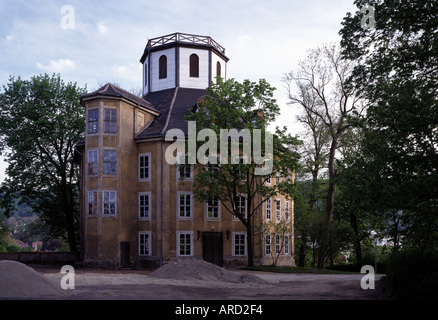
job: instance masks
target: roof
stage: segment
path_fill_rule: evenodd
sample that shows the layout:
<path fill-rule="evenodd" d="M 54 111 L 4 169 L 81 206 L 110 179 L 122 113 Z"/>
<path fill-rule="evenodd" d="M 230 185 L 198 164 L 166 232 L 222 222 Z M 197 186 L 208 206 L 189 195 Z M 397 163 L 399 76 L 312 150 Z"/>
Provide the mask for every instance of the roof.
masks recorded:
<path fill-rule="evenodd" d="M 136 139 L 145 139 L 153 137 L 163 137 L 169 129 L 181 129 L 187 136 L 188 121 L 183 118 L 188 114 L 188 109 L 192 109 L 197 103 L 200 97 L 204 96 L 206 93 L 206 89 L 194 89 L 177 87 L 175 88 L 149 93 L 143 98 L 150 102 L 160 113 L 146 129 L 137 134 Z"/>
<path fill-rule="evenodd" d="M 158 112 L 151 103 L 125 90 L 118 87 L 113 84 L 108 83 L 96 91 L 81 96 L 81 103 L 85 99 L 93 97 L 100 96 L 116 97 L 123 98 L 137 105 L 145 108 L 156 113 Z"/>
<path fill-rule="evenodd" d="M 195 46 L 199 48 L 204 48 L 211 49 L 215 51 L 227 61 L 229 60 L 225 54 L 225 48 L 209 36 L 196 35 L 192 34 L 182 33 L 175 33 L 151 39 L 149 39 L 142 56 L 139 61 L 143 64 L 149 52 L 156 50 L 160 50 L 171 47 L 178 46 Z"/>

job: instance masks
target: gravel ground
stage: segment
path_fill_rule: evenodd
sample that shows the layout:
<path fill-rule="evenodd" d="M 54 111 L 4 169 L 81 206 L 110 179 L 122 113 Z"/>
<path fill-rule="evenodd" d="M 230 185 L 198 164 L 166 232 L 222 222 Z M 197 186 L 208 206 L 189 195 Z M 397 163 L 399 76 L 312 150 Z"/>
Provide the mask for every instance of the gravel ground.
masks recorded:
<path fill-rule="evenodd" d="M 287 274 L 234 270 L 202 265 L 202 269 L 179 268 L 185 272 L 178 273 L 175 268 L 170 268 L 168 272 L 141 270 L 102 270 L 75 268 L 75 289 L 65 290 L 60 289 L 61 280 L 66 274 L 60 273 L 61 267 L 35 265 L 30 268 L 16 265 L 13 277 L 10 266 L 8 279 L 0 273 L 0 285 L 3 277 L 3 289 L 0 288 L 0 299 L 44 299 L 67 300 L 380 300 L 385 298 L 379 289 L 380 275 L 376 275 L 376 289 L 365 290 L 361 288 L 360 282 L 364 274 Z M 5 281 L 13 281 L 16 285 L 22 283 L 32 283 L 33 291 L 20 296 L 20 291 L 15 290 L 12 295 L 6 293 Z M 216 271 L 216 276 L 211 277 L 212 267 Z M 51 290 L 49 295 L 47 287 Z M 27 290 L 24 286 L 20 289 Z"/>

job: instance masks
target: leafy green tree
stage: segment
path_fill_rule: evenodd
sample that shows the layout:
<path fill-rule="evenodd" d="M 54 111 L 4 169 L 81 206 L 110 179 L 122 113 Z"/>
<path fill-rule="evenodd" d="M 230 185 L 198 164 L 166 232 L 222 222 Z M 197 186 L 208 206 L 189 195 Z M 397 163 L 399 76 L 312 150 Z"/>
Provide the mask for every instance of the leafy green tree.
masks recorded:
<path fill-rule="evenodd" d="M 0 96 L 0 149 L 9 165 L 6 170 L 7 178 L 1 186 L 3 193 L 3 204 L 6 209 L 5 214 L 10 215 L 14 209 L 14 200 L 19 197 L 21 201 L 26 202 L 39 216 L 41 222 L 47 226 L 52 237 L 60 237 L 67 240 L 71 251 L 77 251 L 78 225 L 78 196 L 77 167 L 74 163 L 75 143 L 83 139 L 85 130 L 85 121 L 83 109 L 79 102 L 79 97 L 87 91 L 72 83 L 65 84 L 58 75 L 49 76 L 45 74 L 32 77 L 28 80 L 11 77 Z"/>
<path fill-rule="evenodd" d="M 268 134 L 267 129 L 270 122 L 274 121 L 279 112 L 279 108 L 273 96 L 274 89 L 263 78 L 258 83 L 247 80 L 240 83 L 233 79 L 224 81 L 219 77 L 207 90 L 207 94 L 200 102 L 196 111 L 191 113 L 186 119 L 196 121 L 196 131 L 198 140 L 204 129 L 211 129 L 214 134 L 208 138 L 209 142 L 213 141 L 213 150 L 204 148 L 205 141 L 197 141 L 198 160 L 203 157 L 208 158 L 208 162 L 197 166 L 194 184 L 194 193 L 197 200 L 203 202 L 218 199 L 230 214 L 241 221 L 246 228 L 247 234 L 248 266 L 253 266 L 253 233 L 255 216 L 260 213 L 264 202 L 270 197 L 276 194 L 282 194 L 292 199 L 295 191 L 292 175 L 297 165 L 298 155 L 294 150 L 299 143 L 297 139 L 286 133 L 286 128 L 281 129 L 277 128 L 275 135 Z M 238 137 L 232 137 L 228 144 L 228 137 L 223 137 L 223 130 L 228 133 L 234 131 Z M 277 173 L 283 177 L 278 184 L 274 182 Z M 256 159 L 260 155 L 267 161 L 260 163 Z M 268 150 L 269 141 L 272 142 L 272 150 Z M 237 153 L 233 146 L 234 142 L 238 145 Z M 245 131 L 248 137 L 238 136 Z M 263 167 L 268 170 L 256 172 Z M 224 143 L 226 147 L 221 149 Z M 251 143 L 247 144 L 248 138 Z M 258 141 L 259 145 L 254 144 Z"/>
<path fill-rule="evenodd" d="M 349 160 L 350 190 L 357 194 L 361 193 L 367 208 L 381 213 L 401 211 L 402 224 L 406 230 L 404 240 L 418 248 L 424 249 L 438 243 L 438 198 L 436 190 L 438 183 L 438 43 L 438 7 L 434 1 L 420 0 L 414 1 L 402 0 L 380 1 L 354 1 L 359 9 L 367 5 L 374 8 L 374 23 L 365 26 L 361 23 L 366 17 L 366 12 L 357 10 L 354 14 L 348 13 L 343 22 L 341 46 L 346 60 L 359 62 L 352 73 L 351 82 L 367 100 L 367 111 L 365 116 L 358 116 L 355 120 L 363 135 L 360 152 Z"/>
<path fill-rule="evenodd" d="M 348 85 L 347 80 L 355 63 L 343 59 L 338 45 L 330 44 L 310 51 L 306 60 L 300 62 L 297 72 L 291 72 L 285 76 L 284 81 L 287 85 L 290 104 L 296 104 L 303 108 L 306 119 L 313 119 L 319 138 L 320 151 L 319 164 L 322 164 L 322 160 L 327 160 L 328 182 L 328 188 L 325 207 L 327 226 L 331 223 L 334 209 L 337 171 L 335 165 L 336 156 L 344 136 L 352 126 L 346 119 L 354 112 L 362 112 L 363 102 L 354 87 Z M 320 248 L 318 267 L 323 268 L 328 251 L 328 238 L 322 242 Z M 324 147 L 328 149 L 328 153 L 324 155 Z M 308 127 L 313 128 L 308 123 Z"/>

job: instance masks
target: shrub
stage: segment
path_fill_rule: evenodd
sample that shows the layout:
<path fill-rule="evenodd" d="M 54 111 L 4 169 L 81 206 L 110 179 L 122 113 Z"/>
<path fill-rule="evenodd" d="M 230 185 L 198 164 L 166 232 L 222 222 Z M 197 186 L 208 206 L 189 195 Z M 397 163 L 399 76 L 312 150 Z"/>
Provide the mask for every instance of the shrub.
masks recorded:
<path fill-rule="evenodd" d="M 401 249 L 400 251 L 394 252 L 388 257 L 385 284 L 387 288 L 394 297 L 396 299 L 423 300 L 434 300 L 438 299 L 438 250 L 434 249 L 423 251 L 408 249 Z"/>

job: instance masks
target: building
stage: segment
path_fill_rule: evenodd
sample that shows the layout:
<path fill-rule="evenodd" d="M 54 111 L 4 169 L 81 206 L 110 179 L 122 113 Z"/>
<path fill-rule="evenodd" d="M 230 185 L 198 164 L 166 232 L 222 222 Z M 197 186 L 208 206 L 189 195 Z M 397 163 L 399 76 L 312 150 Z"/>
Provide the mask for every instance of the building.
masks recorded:
<path fill-rule="evenodd" d="M 226 78 L 228 58 L 225 54 L 225 49 L 210 37 L 177 33 L 149 40 L 140 61 L 143 66 L 143 99 L 111 84 L 107 84 L 94 92 L 82 96 L 81 101 L 86 113 L 86 140 L 76 146 L 81 155 L 81 244 L 83 260 L 86 264 L 110 268 L 139 267 L 155 267 L 174 259 L 196 258 L 203 259 L 220 265 L 245 264 L 247 258 L 245 226 L 217 203 L 206 204 L 195 201 L 193 194 L 193 172 L 188 172 L 184 177 L 184 184 L 180 183 L 180 170 L 166 162 L 163 155 L 170 142 L 163 140 L 167 131 L 176 127 L 187 133 L 187 121 L 183 119 L 188 109 L 196 106 L 199 99 L 206 94 L 206 89 L 216 76 Z M 286 236 L 287 245 L 284 249 L 276 246 L 275 241 L 279 241 L 278 236 L 272 234 L 272 239 L 255 242 L 255 262 L 269 264 L 274 251 L 281 251 L 280 264 L 293 265 L 293 235 Z M 260 214 L 287 217 L 289 222 L 293 225 L 293 202 L 280 196 L 269 201 Z"/>

